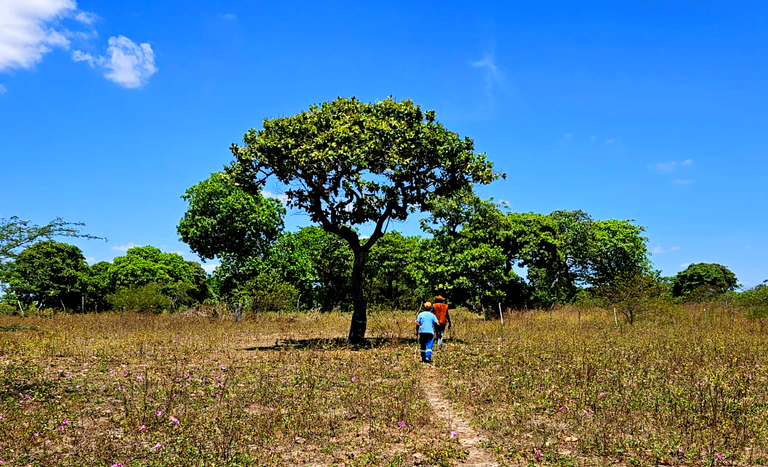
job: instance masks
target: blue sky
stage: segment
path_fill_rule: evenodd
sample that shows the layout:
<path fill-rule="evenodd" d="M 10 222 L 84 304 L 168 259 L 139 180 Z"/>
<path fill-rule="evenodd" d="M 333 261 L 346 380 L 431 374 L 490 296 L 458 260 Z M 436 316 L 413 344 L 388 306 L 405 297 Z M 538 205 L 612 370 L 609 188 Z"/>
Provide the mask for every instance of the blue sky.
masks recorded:
<path fill-rule="evenodd" d="M 344 96 L 371 102 L 391 95 L 433 109 L 445 127 L 470 138 L 508 178 L 478 190 L 482 196 L 507 201 L 515 211 L 549 212 L 559 209 L 582 209 L 597 219 L 632 219 L 646 228 L 653 262 L 666 275 L 673 275 L 692 262 L 714 262 L 728 266 L 747 287 L 768 279 L 768 185 L 765 181 L 768 164 L 768 8 L 759 2 L 378 2 L 269 2 L 0 0 L 0 217 L 18 216 L 41 225 L 56 217 L 87 223 L 86 232 L 107 237 L 110 241 L 74 241 L 91 261 L 110 260 L 131 245 L 149 244 L 195 258 L 178 238 L 175 228 L 184 211 L 183 192 L 232 160 L 227 148 L 267 117 L 292 115 L 313 104 Z M 306 216 L 291 213 L 286 221 L 291 230 L 308 223 Z M 418 234 L 416 219 L 394 227 L 408 234 Z"/>

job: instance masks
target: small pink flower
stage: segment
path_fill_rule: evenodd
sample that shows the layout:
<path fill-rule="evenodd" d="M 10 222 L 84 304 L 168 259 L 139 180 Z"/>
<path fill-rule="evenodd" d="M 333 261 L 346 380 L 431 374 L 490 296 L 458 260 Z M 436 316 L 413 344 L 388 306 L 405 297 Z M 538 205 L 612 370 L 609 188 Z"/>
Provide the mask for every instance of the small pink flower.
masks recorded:
<path fill-rule="evenodd" d="M 716 454 L 716 459 L 718 460 L 722 460 L 723 458 L 723 456 L 719 454 Z"/>
<path fill-rule="evenodd" d="M 143 377 L 139 375 L 135 377 L 137 378 L 136 379 L 140 381 L 144 378 Z"/>
<path fill-rule="evenodd" d="M 162 415 L 162 411 L 161 410 L 157 410 L 156 412 L 156 416 L 160 417 Z"/>
<path fill-rule="evenodd" d="M 450 434 L 450 439 L 453 439 L 458 437 L 458 433 L 455 431 L 451 431 Z"/>
<path fill-rule="evenodd" d="M 601 392 L 598 394 L 598 398 L 601 398 L 605 396 L 606 394 L 605 392 Z"/>
<path fill-rule="evenodd" d="M 0 420 L 1 422 L 4 418 L 1 414 L 0 416 Z"/>
<path fill-rule="evenodd" d="M 225 370 L 225 366 L 222 364 L 223 365 L 219 365 L 219 369 L 224 370 Z"/>
<path fill-rule="evenodd" d="M 589 414 L 589 411 L 587 410 L 583 410 L 583 413 L 585 416 Z"/>
<path fill-rule="evenodd" d="M 537 450 L 535 452 L 535 456 L 537 460 L 541 458 L 541 453 L 542 455 L 541 451 Z"/>
<path fill-rule="evenodd" d="M 178 424 L 181 422 L 178 419 L 172 416 L 171 415 L 170 419 L 173 424 Z"/>
<path fill-rule="evenodd" d="M 562 406 L 558 408 L 558 412 L 562 412 L 564 410 L 564 406 L 563 408 Z"/>
<path fill-rule="evenodd" d="M 112 464 L 111 467 L 123 467 L 123 464 L 119 463 L 115 463 L 117 464 Z"/>
<path fill-rule="evenodd" d="M 406 426 L 405 422 L 401 421 L 399 423 L 398 421 L 398 425 L 401 429 L 402 428 Z"/>
<path fill-rule="evenodd" d="M 281 383 L 285 384 L 286 383 L 286 379 L 281 379 Z"/>
<path fill-rule="evenodd" d="M 678 451 L 678 455 L 683 455 L 684 453 L 684 452 L 683 448 L 679 448 Z"/>
<path fill-rule="evenodd" d="M 36 438 L 39 437 L 39 433 L 35 433 L 32 435 Z"/>
<path fill-rule="evenodd" d="M 148 428 L 144 425 L 142 425 L 139 427 L 139 431 L 144 431 Z"/>
<path fill-rule="evenodd" d="M 78 389 L 78 391 L 81 387 L 81 385 L 76 385 L 76 389 Z"/>
<path fill-rule="evenodd" d="M 163 447 L 161 443 L 159 441 L 154 447 L 153 449 L 157 450 L 161 450 Z"/>
<path fill-rule="evenodd" d="M 66 418 L 62 421 L 62 425 L 67 425 L 69 421 L 69 420 L 70 419 Z"/>
<path fill-rule="evenodd" d="M 274 412 L 275 409 L 273 407 L 269 407 L 270 412 Z"/>
<path fill-rule="evenodd" d="M 356 380 L 356 377 L 352 377 L 351 380 L 352 382 L 356 382 L 357 378 Z"/>

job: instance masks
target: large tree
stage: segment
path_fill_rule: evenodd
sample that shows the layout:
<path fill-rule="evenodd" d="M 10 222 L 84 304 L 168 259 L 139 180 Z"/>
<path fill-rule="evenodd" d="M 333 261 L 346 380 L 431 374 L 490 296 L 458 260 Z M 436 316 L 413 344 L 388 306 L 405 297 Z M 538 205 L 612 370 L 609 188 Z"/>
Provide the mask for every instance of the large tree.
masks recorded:
<path fill-rule="evenodd" d="M 231 149 L 236 160 L 226 170 L 238 184 L 250 192 L 258 192 L 270 177 L 284 184 L 289 205 L 307 212 L 311 220 L 347 242 L 354 254 L 351 282 L 354 309 L 348 339 L 355 344 L 364 338 L 367 322 L 366 306 L 363 291 L 363 280 L 367 252 L 383 234 L 390 220 L 405 220 L 412 212 L 428 210 L 435 199 L 478 183 L 489 183 L 500 176 L 483 154 L 475 153 L 472 140 L 445 129 L 437 120 L 433 111 L 424 111 L 409 100 L 398 102 L 390 98 L 376 103 L 364 103 L 354 98 L 341 98 L 312 107 L 294 116 L 265 119 L 261 130 L 250 129 L 244 136 L 244 145 L 233 145 Z M 371 235 L 361 238 L 356 226 L 373 224 Z"/>

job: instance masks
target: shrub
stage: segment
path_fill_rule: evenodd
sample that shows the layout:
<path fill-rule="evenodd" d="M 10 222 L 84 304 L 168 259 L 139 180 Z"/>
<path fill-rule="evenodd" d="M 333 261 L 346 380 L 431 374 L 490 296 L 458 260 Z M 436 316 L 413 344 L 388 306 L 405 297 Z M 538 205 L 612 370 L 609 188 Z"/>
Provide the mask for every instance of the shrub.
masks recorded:
<path fill-rule="evenodd" d="M 121 289 L 114 293 L 107 296 L 107 300 L 114 310 L 159 313 L 169 309 L 171 305 L 171 299 L 162 293 L 162 289 L 160 285 L 156 283 L 149 283 L 141 286 Z"/>

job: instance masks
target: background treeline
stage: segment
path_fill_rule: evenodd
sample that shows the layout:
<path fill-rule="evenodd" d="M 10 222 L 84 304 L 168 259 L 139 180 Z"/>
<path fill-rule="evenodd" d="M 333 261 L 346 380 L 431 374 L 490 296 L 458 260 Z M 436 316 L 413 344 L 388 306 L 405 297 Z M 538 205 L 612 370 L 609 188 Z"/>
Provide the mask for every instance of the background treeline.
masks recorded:
<path fill-rule="evenodd" d="M 651 306 L 657 309 L 678 301 L 708 301 L 722 299 L 750 306 L 750 313 L 761 319 L 768 316 L 768 287 L 764 284 L 737 294 L 737 277 L 723 265 L 696 263 L 672 278 L 661 277 L 652 267 L 643 228 L 627 220 L 596 220 L 583 211 L 558 211 L 548 214 L 510 212 L 503 203 L 480 199 L 469 191 L 441 200 L 421 222 L 424 236 L 406 236 L 391 230 L 375 243 L 366 258 L 364 289 L 368 304 L 391 309 L 416 309 L 422 301 L 438 293 L 448 296 L 452 304 L 495 315 L 500 307 L 514 309 L 537 308 L 577 302 L 615 308 L 631 322 Z M 352 304 L 350 284 L 353 256 L 347 242 L 315 225 L 290 232 L 284 229 L 285 208 L 278 200 L 242 191 L 215 172 L 210 178 L 190 188 L 184 196 L 190 206 L 177 228 L 182 239 L 204 259 L 218 259 L 222 263 L 209 277 L 200 264 L 150 246 L 134 247 L 112 261 L 88 265 L 78 247 L 48 239 L 37 240 L 4 258 L 0 272 L 5 293 L 2 306 L 5 313 L 38 308 L 74 311 L 129 310 L 153 312 L 175 311 L 201 305 L 224 305 L 244 311 L 351 310 Z"/>

